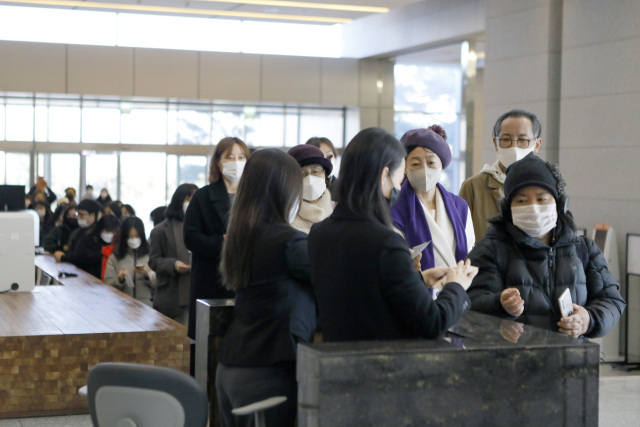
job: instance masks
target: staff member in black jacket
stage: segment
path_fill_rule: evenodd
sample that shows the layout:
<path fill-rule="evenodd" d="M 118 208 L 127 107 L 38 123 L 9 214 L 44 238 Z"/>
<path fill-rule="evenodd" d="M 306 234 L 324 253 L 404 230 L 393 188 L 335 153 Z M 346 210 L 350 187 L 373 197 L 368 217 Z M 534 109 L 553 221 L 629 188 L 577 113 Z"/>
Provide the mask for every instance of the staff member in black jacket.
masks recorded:
<path fill-rule="evenodd" d="M 294 229 L 290 224 L 296 216 L 302 195 L 301 169 L 293 158 L 277 149 L 257 151 L 248 161 L 245 174 L 240 182 L 237 199 L 233 207 L 220 267 L 224 286 L 237 292 L 234 319 L 221 344 L 216 380 L 222 425 L 226 427 L 252 425 L 250 417 L 234 417 L 232 409 L 283 394 L 288 399 L 286 403 L 266 412 L 267 426 L 293 427 L 297 413 L 296 344 L 311 342 L 315 331 L 316 311 L 310 276 L 306 234 Z"/>
<path fill-rule="evenodd" d="M 472 262 L 479 267 L 480 271 L 469 290 L 473 310 L 560 332 L 570 336 L 600 337 L 606 335 L 619 319 L 626 306 L 616 281 L 608 270 L 606 262 L 599 248 L 589 237 L 575 235 L 576 226 L 568 209 L 568 197 L 565 193 L 565 184 L 557 165 L 545 162 L 531 153 L 508 168 L 504 184 L 505 196 L 500 203 L 500 216 L 494 219 L 484 238 L 476 245 L 469 255 Z M 558 299 L 567 288 L 570 292 L 575 314 L 562 318 L 558 304 Z"/>
<path fill-rule="evenodd" d="M 76 217 L 77 213 L 75 204 L 70 204 L 65 206 L 62 215 L 63 219 L 62 224 L 57 226 L 46 235 L 43 241 L 43 248 L 48 252 L 52 254 L 58 251 L 64 251 L 68 249 L 68 242 L 71 235 L 78 227 L 78 221 Z"/>
<path fill-rule="evenodd" d="M 229 137 L 221 140 L 216 147 L 211 160 L 209 184 L 195 192 L 187 209 L 184 222 L 184 241 L 187 249 L 192 252 L 188 336 L 195 340 L 195 300 L 200 299 L 220 299 L 233 298 L 234 293 L 222 287 L 220 283 L 219 271 L 220 257 L 229 219 L 229 211 L 236 194 L 244 166 L 249 155 L 249 150 L 243 141 L 237 138 Z"/>
<path fill-rule="evenodd" d="M 465 291 L 478 270 L 461 261 L 457 267 L 426 270 L 421 274 L 416 272 L 405 240 L 392 228 L 389 205 L 397 200 L 404 172 L 406 151 L 396 138 L 379 128 L 370 128 L 362 131 L 349 143 L 343 156 L 338 192 L 339 201 L 334 213 L 327 219 L 313 226 L 309 236 L 309 253 L 311 261 L 312 281 L 318 304 L 324 341 L 388 340 L 420 337 L 435 338 L 447 331 L 471 306 Z M 446 284 L 435 302 L 432 298 L 424 281 L 432 285 L 442 280 Z"/>

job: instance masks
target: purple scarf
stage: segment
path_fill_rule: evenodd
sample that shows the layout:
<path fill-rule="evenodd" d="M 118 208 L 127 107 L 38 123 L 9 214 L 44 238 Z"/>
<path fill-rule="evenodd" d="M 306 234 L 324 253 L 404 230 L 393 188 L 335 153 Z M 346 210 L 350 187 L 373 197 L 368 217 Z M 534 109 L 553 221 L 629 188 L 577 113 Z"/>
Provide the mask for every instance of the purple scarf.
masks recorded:
<path fill-rule="evenodd" d="M 407 179 L 402 187 L 398 201 L 391 209 L 394 226 L 403 232 L 409 247 L 414 247 L 428 241 L 432 241 L 432 237 L 424 211 L 417 195 Z M 465 230 L 468 212 L 468 205 L 465 200 L 447 191 L 438 182 L 437 186 L 442 196 L 446 211 L 453 227 L 456 244 L 455 257 L 456 261 L 465 260 L 468 253 L 467 242 Z M 423 270 L 435 267 L 433 243 L 431 243 L 422 252 L 421 266 Z"/>

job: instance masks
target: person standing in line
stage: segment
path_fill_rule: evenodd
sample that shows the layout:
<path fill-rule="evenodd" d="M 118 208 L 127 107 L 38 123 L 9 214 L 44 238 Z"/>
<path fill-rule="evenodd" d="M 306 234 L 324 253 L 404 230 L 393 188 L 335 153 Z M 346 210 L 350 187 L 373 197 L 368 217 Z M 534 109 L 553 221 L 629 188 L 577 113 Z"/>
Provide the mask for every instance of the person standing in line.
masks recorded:
<path fill-rule="evenodd" d="M 149 266 L 157 273 L 157 284 L 153 308 L 184 325 L 188 327 L 189 313 L 189 295 L 191 275 L 191 257 L 184 243 L 183 232 L 183 224 L 186 212 L 192 197 L 199 188 L 193 184 L 182 184 L 175 191 L 166 212 L 167 219 L 152 230 L 150 238 L 150 245 Z"/>
<path fill-rule="evenodd" d="M 65 207 L 62 215 L 63 219 L 62 223 L 49 232 L 45 237 L 43 241 L 43 246 L 44 250 L 52 254 L 61 251 L 63 252 L 68 249 L 68 242 L 71 235 L 78 227 L 78 221 L 76 217 L 77 213 L 77 206 L 74 204 L 70 204 Z"/>
<path fill-rule="evenodd" d="M 391 209 L 394 226 L 403 234 L 409 246 L 414 247 L 428 243 L 423 250 L 420 262 L 422 270 L 438 267 L 455 267 L 457 263 L 466 259 L 468 252 L 475 244 L 475 237 L 467 203 L 461 198 L 449 192 L 439 183 L 443 170 L 447 168 L 451 161 L 451 150 L 446 141 L 446 133 L 442 127 L 435 125 L 427 129 L 417 129 L 406 132 L 400 140 L 407 152 L 405 167 L 406 180 L 402 186 L 398 201 Z M 441 289 L 435 289 L 436 296 Z"/>
<path fill-rule="evenodd" d="M 122 218 L 135 217 L 136 215 L 135 211 L 132 206 L 128 204 L 125 204 L 121 206 Z"/>
<path fill-rule="evenodd" d="M 471 308 L 466 291 L 478 270 L 467 262 L 460 261 L 454 268 L 440 267 L 417 273 L 406 240 L 393 229 L 390 207 L 397 203 L 404 174 L 406 151 L 394 136 L 379 128 L 368 128 L 357 134 L 345 149 L 338 189 L 339 200 L 332 216 L 313 226 L 309 235 L 309 254 L 312 283 L 319 310 L 324 341 L 390 340 L 416 338 L 436 338 L 442 335 Z M 446 283 L 438 298 L 434 301 L 425 283 L 432 286 L 439 282 Z"/>
<path fill-rule="evenodd" d="M 112 198 L 111 198 L 107 189 L 103 188 L 99 196 L 96 200 L 98 202 L 104 206 L 105 207 L 110 203 L 112 202 Z"/>
<path fill-rule="evenodd" d="M 54 252 L 54 257 L 57 262 L 68 262 L 75 265 L 75 247 L 77 243 L 85 234 L 92 232 L 95 225 L 101 218 L 104 214 L 104 209 L 99 203 L 94 200 L 85 199 L 81 201 L 76 210 L 77 212 L 77 216 L 78 228 L 72 232 L 67 243 L 67 249 Z"/>
<path fill-rule="evenodd" d="M 147 240 L 143 222 L 138 218 L 132 217 L 124 220 L 114 241 L 114 249 L 107 262 L 104 278 L 104 283 L 124 292 L 139 301 L 151 307 L 156 283 L 156 274 L 149 266 L 149 244 Z"/>
<path fill-rule="evenodd" d="M 319 149 L 311 145 L 300 145 L 290 149 L 288 152 L 298 163 L 302 170 L 303 188 L 302 200 L 298 214 L 292 225 L 295 228 L 308 234 L 312 225 L 325 219 L 333 212 L 333 207 L 331 201 L 331 193 L 327 187 L 330 182 L 333 165 L 323 154 Z"/>
<path fill-rule="evenodd" d="M 185 215 L 183 235 L 185 246 L 192 253 L 189 305 L 189 317 L 188 336 L 195 340 L 196 299 L 225 299 L 234 297 L 234 292 L 222 287 L 219 272 L 220 258 L 229 220 L 229 212 L 237 193 L 238 187 L 249 153 L 247 146 L 242 140 L 232 137 L 222 138 L 215 148 L 212 156 L 209 174 L 209 185 L 203 187 L 194 193 Z M 191 369 L 193 373 L 196 352 L 192 351 Z"/>
<path fill-rule="evenodd" d="M 468 202 L 475 232 L 475 242 L 480 241 L 485 234 L 489 226 L 488 220 L 499 214 L 498 202 L 504 195 L 505 170 L 513 163 L 523 158 L 531 152 L 538 153 L 542 143 L 541 136 L 542 129 L 539 121 L 535 114 L 522 110 L 515 109 L 507 112 L 498 118 L 492 130 L 493 144 L 497 154 L 497 160 L 491 165 L 485 164 L 480 173 L 464 181 L 459 192 L 459 196 Z"/>
<path fill-rule="evenodd" d="M 51 205 L 56 201 L 57 197 L 50 189 L 47 183 L 43 177 L 39 177 L 36 183 L 30 190 L 28 194 L 32 196 L 34 201 L 40 201 L 35 198 L 36 193 L 44 193 L 44 201 Z"/>
<path fill-rule="evenodd" d="M 297 411 L 296 344 L 312 342 L 316 324 L 316 309 L 310 278 L 307 235 L 289 225 L 296 216 L 302 195 L 302 183 L 300 167 L 292 157 L 277 149 L 263 149 L 249 157 L 232 211 L 220 267 L 223 285 L 237 294 L 233 320 L 221 343 L 216 374 L 216 386 L 222 426 L 253 426 L 251 416 L 237 417 L 232 414 L 233 409 L 274 396 L 287 396 L 287 402 L 265 412 L 266 424 L 272 427 L 294 427 Z"/>
<path fill-rule="evenodd" d="M 104 215 L 97 223 L 91 232 L 83 236 L 77 244 L 75 249 L 74 258 L 74 264 L 88 273 L 101 280 L 103 279 L 106 268 L 107 261 L 112 252 L 114 235 L 121 225 L 120 221 L 114 215 Z"/>
<path fill-rule="evenodd" d="M 89 199 L 93 200 L 94 198 L 93 191 L 94 189 L 92 185 L 87 185 L 85 189 L 85 193 L 82 197 L 82 200 Z"/>
<path fill-rule="evenodd" d="M 304 144 L 314 146 L 322 151 L 325 158 L 331 162 L 333 174 L 337 173 L 336 167 L 338 159 L 338 152 L 332 142 L 327 137 L 312 137 Z M 336 179 L 335 175 L 330 175 L 328 180 L 327 187 L 331 194 L 331 200 L 335 203 L 337 200 L 337 195 L 335 189 L 335 185 Z"/>

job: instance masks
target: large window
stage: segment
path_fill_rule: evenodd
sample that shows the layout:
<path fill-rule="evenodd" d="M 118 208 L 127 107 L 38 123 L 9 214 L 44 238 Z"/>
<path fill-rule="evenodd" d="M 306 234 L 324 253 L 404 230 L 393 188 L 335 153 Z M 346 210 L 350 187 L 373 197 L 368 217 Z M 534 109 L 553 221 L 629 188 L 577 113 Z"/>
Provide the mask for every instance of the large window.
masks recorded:
<path fill-rule="evenodd" d="M 447 140 L 452 152 L 452 162 L 442 174 L 441 183 L 447 190 L 457 194 L 461 184 L 465 177 L 465 171 L 463 131 L 466 125 L 462 103 L 462 89 L 463 79 L 461 63 L 461 45 L 457 45 L 399 57 L 394 68 L 395 86 L 395 131 L 398 138 L 410 129 L 423 128 L 436 124 L 443 127 L 447 133 Z"/>
<path fill-rule="evenodd" d="M 200 187 L 207 184 L 209 159 L 217 142 L 224 137 L 236 136 L 255 148 L 277 147 L 284 150 L 305 142 L 311 136 L 327 136 L 337 148 L 342 148 L 359 130 L 358 111 L 342 108 L 306 107 L 283 105 L 240 105 L 209 102 L 185 102 L 136 100 L 74 98 L 69 96 L 35 96 L 31 94 L 0 94 L 0 183 L 29 185 L 42 175 L 59 198 L 67 187 L 75 187 L 79 196 L 85 195 L 84 185 L 93 185 L 96 197 L 104 187 L 112 198 L 132 205 L 150 231 L 149 213 L 156 207 L 167 204 L 180 183 L 192 183 Z"/>

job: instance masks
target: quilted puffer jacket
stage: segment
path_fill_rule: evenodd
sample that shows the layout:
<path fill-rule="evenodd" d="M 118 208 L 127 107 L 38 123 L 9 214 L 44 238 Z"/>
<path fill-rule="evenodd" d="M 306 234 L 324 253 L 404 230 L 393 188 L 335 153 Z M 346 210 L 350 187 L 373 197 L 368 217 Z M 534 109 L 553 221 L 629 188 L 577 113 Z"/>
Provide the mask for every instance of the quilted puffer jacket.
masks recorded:
<path fill-rule="evenodd" d="M 612 329 L 624 311 L 626 304 L 619 292 L 619 286 L 609 271 L 604 257 L 594 241 L 587 237 L 575 235 L 567 226 L 564 231 L 557 227 L 550 246 L 535 238 L 530 237 L 509 222 L 501 222 L 490 227 L 485 236 L 474 248 L 469 255 L 472 265 L 479 267 L 479 272 L 468 291 L 472 304 L 472 310 L 551 330 L 558 331 L 557 323 L 561 318 L 558 299 L 565 289 L 569 288 L 573 303 L 583 306 L 590 313 L 591 321 L 585 336 L 591 338 L 604 336 Z M 511 317 L 500 304 L 500 293 L 507 288 L 517 288 L 525 302 L 523 314 L 517 318 Z"/>

